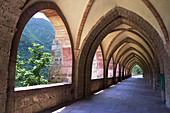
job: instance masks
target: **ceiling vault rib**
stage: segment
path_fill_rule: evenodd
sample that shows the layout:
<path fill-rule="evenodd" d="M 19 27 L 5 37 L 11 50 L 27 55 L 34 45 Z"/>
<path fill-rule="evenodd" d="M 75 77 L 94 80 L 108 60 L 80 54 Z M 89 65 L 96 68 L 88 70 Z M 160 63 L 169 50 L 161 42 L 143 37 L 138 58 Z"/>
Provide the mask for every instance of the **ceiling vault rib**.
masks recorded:
<path fill-rule="evenodd" d="M 119 36 L 125 32 L 127 31 L 125 30 L 122 31 L 115 36 L 111 41 L 109 44 L 109 45 L 106 51 L 106 58 L 108 54 L 108 52 L 112 44 Z"/>
<path fill-rule="evenodd" d="M 139 34 L 131 29 L 123 29 L 124 30 L 122 31 L 115 36 L 111 41 L 109 44 L 109 47 L 108 45 L 105 55 L 106 53 L 106 58 L 107 58 L 109 50 L 111 46 L 111 45 L 116 38 L 120 36 L 118 35 L 120 35 L 127 31 L 132 33 L 138 36 L 141 40 L 145 42 L 145 43 L 149 48 L 154 58 L 155 58 L 155 53 L 153 52 L 153 48 L 151 46 L 146 40 L 147 39 L 143 39 L 145 38 Z M 117 30 L 119 29 L 116 29 L 116 31 L 123 30 L 121 29 Z"/>
<path fill-rule="evenodd" d="M 160 15 L 156 9 L 149 0 L 142 0 L 145 4 L 150 10 L 152 12 L 160 26 L 164 35 L 166 42 L 169 42 L 169 37 L 168 32 L 164 23 L 163 20 Z"/>
<path fill-rule="evenodd" d="M 93 4 L 95 0 L 89 0 L 89 1 L 84 12 L 80 25 L 78 31 L 77 37 L 76 44 L 75 48 L 78 49 L 80 44 L 80 40 L 83 29 L 84 25 L 85 25 L 85 21 L 86 21 L 88 15 L 92 5 Z"/>

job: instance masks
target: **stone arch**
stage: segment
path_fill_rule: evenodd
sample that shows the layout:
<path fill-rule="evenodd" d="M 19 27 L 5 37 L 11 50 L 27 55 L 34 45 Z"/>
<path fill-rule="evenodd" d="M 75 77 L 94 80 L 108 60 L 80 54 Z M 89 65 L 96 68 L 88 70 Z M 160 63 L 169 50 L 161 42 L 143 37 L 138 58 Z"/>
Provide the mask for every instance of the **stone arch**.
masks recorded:
<path fill-rule="evenodd" d="M 155 17 L 161 28 L 164 35 L 164 37 L 166 41 L 167 44 L 169 41 L 169 37 L 167 29 L 163 21 L 163 20 L 156 9 L 149 0 L 142 0 L 145 4 L 150 10 Z M 89 1 L 85 10 L 84 14 L 83 15 L 83 19 L 82 17 L 81 23 L 79 29 L 78 35 L 77 36 L 76 45 L 76 49 L 79 47 L 80 43 L 81 34 L 83 29 L 83 27 L 87 18 L 87 17 L 94 2 L 94 0 L 89 0 Z"/>
<path fill-rule="evenodd" d="M 15 64 L 16 59 L 17 51 L 20 38 L 22 32 L 26 24 L 34 14 L 45 9 L 50 9 L 56 11 L 61 18 L 65 26 L 68 33 L 71 44 L 72 50 L 73 52 L 73 43 L 71 33 L 68 25 L 66 20 L 64 16 L 58 7 L 55 3 L 51 2 L 41 1 L 43 2 L 37 2 L 26 8 L 22 14 L 21 15 L 17 24 L 17 31 L 14 36 L 11 49 L 12 53 L 10 57 L 11 61 L 10 60 L 11 64 L 13 61 Z M 72 57 L 74 60 L 74 54 L 72 51 Z"/>
<path fill-rule="evenodd" d="M 121 61 L 122 65 L 126 65 L 128 61 L 134 57 L 139 57 L 137 58 L 142 60 L 141 64 L 142 63 L 145 64 L 146 67 L 150 67 L 148 62 L 146 62 L 148 61 L 142 58 L 145 56 L 138 56 L 142 54 L 139 53 L 139 55 L 136 53 L 132 53 L 130 54 L 126 57 L 122 60 L 124 61 Z"/>
<path fill-rule="evenodd" d="M 155 49 L 156 53 L 157 56 L 158 52 L 158 51 L 162 50 L 162 54 L 166 53 L 165 52 L 163 45 L 163 43 L 159 35 L 155 29 L 146 21 L 143 18 L 136 14 L 132 12 L 121 7 L 115 7 L 115 8 L 111 10 L 106 14 L 102 17 L 100 19 L 93 27 L 86 37 L 82 44 L 81 49 L 78 56 L 79 60 L 78 65 L 79 69 L 77 75 L 78 73 L 78 78 L 82 78 L 81 82 L 80 81 L 76 83 L 76 90 L 79 95 L 77 98 L 82 97 L 84 93 L 87 97 L 87 95 L 90 95 L 89 88 L 89 87 L 81 83 L 86 83 L 90 81 L 89 77 L 90 75 L 89 71 L 91 66 L 90 62 L 91 62 L 97 47 L 106 36 L 108 34 L 112 32 L 113 32 L 114 28 L 118 26 L 119 25 L 124 23 L 129 25 L 136 29 L 142 34 L 150 41 L 153 41 L 153 45 Z M 85 88 L 85 92 L 81 90 L 83 89 L 81 88 Z M 159 45 L 159 49 L 158 47 Z M 80 66 L 81 64 L 81 68 Z"/>
<path fill-rule="evenodd" d="M 123 40 L 119 43 L 116 45 L 120 46 L 122 43 L 123 41 L 123 43 L 127 42 L 130 43 L 134 43 L 134 44 L 139 46 L 142 50 L 144 50 L 149 58 L 150 61 L 151 59 L 151 62 L 155 62 L 155 61 L 151 56 L 144 46 L 137 41 L 129 37 L 127 37 L 127 38 Z M 113 49 L 111 53 L 111 56 L 113 54 L 116 49 Z M 116 57 L 116 59 L 117 59 L 117 58 Z M 118 59 L 119 59 L 119 58 L 118 57 Z"/>
<path fill-rule="evenodd" d="M 132 70 L 135 65 L 138 65 L 142 70 L 143 73 L 143 69 L 142 64 L 139 63 L 141 62 L 135 61 L 131 63 L 130 68 L 130 73 L 132 73 Z"/>
<path fill-rule="evenodd" d="M 145 73 L 150 72 L 148 71 L 152 69 L 151 68 L 149 64 L 147 63 L 149 62 L 147 62 L 138 55 L 133 53 L 132 53 L 130 54 L 126 57 L 125 58 L 122 62 L 123 65 L 127 64 L 129 60 L 133 59 L 131 60 L 133 60 L 134 57 L 139 58 L 137 59 L 141 62 L 138 62 L 140 65 L 141 68 L 142 66 L 144 74 L 146 75 Z M 124 66 L 128 68 L 130 67 Z M 147 75 L 147 76 L 148 76 L 149 75 Z"/>
<path fill-rule="evenodd" d="M 153 14 L 157 20 L 157 21 L 159 24 L 161 28 L 164 35 L 164 37 L 166 41 L 167 44 L 169 41 L 169 37 L 167 29 L 163 21 L 163 20 L 160 15 L 156 9 L 149 0 L 142 0 L 145 4 L 150 10 Z"/>
<path fill-rule="evenodd" d="M 58 15 L 59 15 L 63 22 L 67 31 L 70 40 L 72 52 L 72 72 L 75 72 L 73 71 L 74 69 L 74 54 L 73 49 L 74 47 L 72 37 L 69 26 L 64 16 L 59 8 L 54 2 L 48 1 L 40 1 L 36 2 L 25 9 L 20 16 L 18 22 L 16 26 L 16 32 L 13 38 L 11 48 L 10 55 L 9 70 L 11 70 L 9 74 L 8 89 L 8 95 L 7 106 L 7 110 L 11 110 L 12 107 L 14 110 L 13 105 L 15 94 L 14 88 L 15 78 L 15 70 L 17 54 L 17 51 L 20 39 L 22 32 L 26 24 L 30 19 L 33 15 L 40 11 L 47 9 L 50 9 L 56 11 Z M 74 83 L 74 76 L 72 76 L 72 83 Z M 47 90 L 49 88 L 44 88 L 43 91 Z M 32 93 L 32 91 L 30 90 L 26 91 Z M 35 92 L 39 90 L 35 90 Z M 74 73 L 71 74 L 74 75 Z M 49 89 L 50 91 L 50 88 Z"/>
<path fill-rule="evenodd" d="M 107 49 L 106 53 L 106 57 L 109 57 L 108 53 L 109 51 L 109 47 L 111 47 L 111 45 L 115 39 L 117 38 L 122 34 L 127 31 L 134 34 L 139 37 L 143 42 L 144 40 L 144 44 L 145 42 L 146 44 L 149 48 L 151 51 L 153 55 L 154 56 L 155 56 L 155 52 L 153 50 L 153 46 L 151 43 L 150 45 L 146 38 L 142 36 L 142 35 L 135 31 L 134 32 L 132 28 L 127 29 L 123 28 L 117 28 L 119 29 L 115 29 L 114 32 L 117 31 L 123 31 L 119 33 L 114 37 L 116 38 L 113 39 L 112 39 Z"/>
<path fill-rule="evenodd" d="M 151 61 L 150 64 L 152 68 L 150 69 L 155 70 L 157 67 L 158 66 L 154 64 L 157 64 L 153 62 L 158 62 L 156 60 L 152 58 L 150 54 L 144 46 L 137 41 L 129 37 L 126 38 L 121 41 L 116 45 L 115 45 L 114 49 L 110 52 L 111 53 L 107 55 L 110 56 L 118 49 L 116 48 L 118 48 L 124 43 L 131 43 L 135 44 L 140 47 L 144 52 L 145 50 L 146 56 L 144 55 L 138 50 L 132 47 L 127 49 L 126 50 L 126 51 L 122 53 L 119 57 L 120 58 L 115 58 L 118 60 L 114 62 L 118 63 L 121 57 L 122 56 L 129 51 L 133 51 L 131 50 L 138 52 L 144 59 L 146 61 L 149 63 L 149 61 Z M 121 63 L 119 64 L 123 66 L 126 64 L 122 65 Z M 147 58 L 145 57 L 148 56 Z M 151 54 L 153 54 L 152 52 Z M 124 79 L 124 76 L 123 77 Z"/>
<path fill-rule="evenodd" d="M 148 62 L 143 61 L 143 60 L 140 56 L 136 55 L 134 55 L 136 56 L 127 61 L 126 65 L 125 66 L 130 69 L 131 69 L 132 65 L 136 62 L 138 62 L 138 64 L 140 64 L 143 69 L 144 73 L 144 75 L 146 79 L 149 83 L 151 85 L 153 80 L 152 76 L 153 78 L 152 72 L 153 74 L 153 69 L 146 63 Z"/>
<path fill-rule="evenodd" d="M 131 66 L 130 71 L 132 74 L 132 70 L 135 65 L 138 65 L 142 70 L 143 73 L 143 68 L 141 64 L 137 62 L 132 65 Z"/>
<path fill-rule="evenodd" d="M 146 63 L 138 56 L 136 57 L 134 57 L 128 61 L 127 62 L 125 66 L 129 68 L 131 68 L 131 65 L 133 62 L 134 61 L 142 62 L 140 63 L 144 65 Z"/>
<path fill-rule="evenodd" d="M 118 62 L 121 60 L 119 59 L 123 57 L 123 54 L 124 56 L 127 52 L 131 52 L 129 51 L 133 50 L 139 53 L 140 55 L 141 53 L 141 57 L 142 55 L 147 62 L 149 60 L 146 58 L 147 57 L 143 55 L 142 52 L 141 52 L 133 47 L 131 47 L 127 49 L 121 54 L 120 55 L 117 59 L 117 63 Z"/>
<path fill-rule="evenodd" d="M 105 73 L 106 72 L 105 68 L 105 64 L 104 59 L 103 49 L 101 45 L 99 45 L 96 51 L 94 56 L 93 57 L 93 61 L 90 63 L 92 63 L 91 66 L 92 64 L 91 71 L 91 80 L 88 84 L 90 87 L 90 91 L 88 91 L 92 93 L 95 92 L 104 88 L 104 85 L 106 81 L 105 82 L 106 78 Z M 86 82 L 85 84 L 87 85 Z"/>
<path fill-rule="evenodd" d="M 113 57 L 111 57 L 107 60 L 108 59 L 104 59 L 105 65 L 105 72 L 104 85 L 105 88 L 109 86 L 107 85 L 110 85 L 114 82 L 110 80 L 114 79 L 114 66 Z M 110 67 L 111 68 L 113 69 L 111 69 L 112 71 L 111 73 L 110 71 L 111 75 L 112 73 L 113 75 L 109 77 L 109 68 L 110 65 L 110 63 L 113 63 L 111 65 L 112 67 Z M 112 60 L 113 61 L 111 61 L 111 60 Z"/>
<path fill-rule="evenodd" d="M 142 59 L 139 55 L 135 54 L 133 55 L 132 53 L 133 57 L 131 59 L 127 60 L 125 60 L 125 64 L 126 62 L 125 67 L 131 68 L 127 66 L 130 64 L 128 63 L 132 63 L 130 62 L 134 60 L 134 59 L 141 62 L 139 63 L 144 66 L 142 67 L 147 67 L 146 70 L 148 68 L 150 71 L 151 69 L 148 63 Z M 129 56 L 127 58 L 131 56 L 129 54 Z"/>

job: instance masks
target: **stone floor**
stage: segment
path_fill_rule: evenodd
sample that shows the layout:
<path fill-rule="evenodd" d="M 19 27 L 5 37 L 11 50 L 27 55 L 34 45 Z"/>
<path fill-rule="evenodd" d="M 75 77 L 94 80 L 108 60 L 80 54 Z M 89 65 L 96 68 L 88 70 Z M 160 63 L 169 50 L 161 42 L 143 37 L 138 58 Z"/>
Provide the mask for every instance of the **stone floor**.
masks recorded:
<path fill-rule="evenodd" d="M 97 93 L 90 97 L 81 100 L 74 103 L 70 105 L 57 110 L 52 111 L 52 113 L 170 113 L 170 109 L 166 108 L 164 104 L 161 101 L 160 92 L 152 91 L 152 87 L 148 85 L 144 79 L 142 78 L 132 77 L 117 84 L 103 91 L 101 91 Z M 45 113 L 50 112 L 50 110 L 45 112 Z"/>

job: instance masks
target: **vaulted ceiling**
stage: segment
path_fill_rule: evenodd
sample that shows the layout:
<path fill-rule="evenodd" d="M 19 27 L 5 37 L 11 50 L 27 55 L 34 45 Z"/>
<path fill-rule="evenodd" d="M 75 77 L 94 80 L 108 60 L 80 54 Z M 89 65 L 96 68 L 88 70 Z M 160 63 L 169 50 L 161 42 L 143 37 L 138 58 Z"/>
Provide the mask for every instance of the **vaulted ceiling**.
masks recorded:
<path fill-rule="evenodd" d="M 168 34 L 170 33 L 170 6 L 169 8 L 170 0 L 48 0 L 56 3 L 65 17 L 67 22 L 68 22 L 73 40 L 74 45 L 74 49 L 79 49 L 83 46 L 82 44 L 89 32 L 95 25 L 100 19 L 102 17 L 108 12 L 116 7 L 121 7 L 130 11 L 138 15 L 148 22 L 157 32 L 161 38 L 161 41 L 165 44 L 169 42 L 169 38 Z M 126 24 L 121 24 L 115 28 L 113 32 L 109 33 L 103 40 L 101 44 L 102 49 L 104 54 L 104 59 L 108 59 L 113 56 L 113 63 L 123 62 L 129 58 L 133 59 L 131 62 L 135 61 L 143 65 L 141 62 L 146 62 L 151 65 L 155 60 L 154 48 L 151 40 L 148 40 L 143 34 L 133 27 Z M 29 1 L 25 8 L 37 1 L 43 1 L 41 0 L 29 0 Z"/>

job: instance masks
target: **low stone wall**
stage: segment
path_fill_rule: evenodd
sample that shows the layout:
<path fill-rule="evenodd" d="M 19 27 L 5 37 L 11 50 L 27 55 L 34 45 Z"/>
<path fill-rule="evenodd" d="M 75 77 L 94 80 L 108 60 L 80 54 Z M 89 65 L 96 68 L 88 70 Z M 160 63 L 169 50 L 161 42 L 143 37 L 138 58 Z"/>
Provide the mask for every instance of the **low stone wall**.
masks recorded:
<path fill-rule="evenodd" d="M 74 98 L 74 94 L 72 90 L 72 86 L 71 84 L 67 84 L 67 85 L 56 86 L 47 88 L 42 88 L 30 90 L 22 91 L 15 91 L 14 94 L 15 94 L 14 105 L 13 111 L 16 113 L 32 113 L 41 111 L 45 109 L 50 108 L 57 105 L 70 101 L 72 101 Z"/>
<path fill-rule="evenodd" d="M 115 84 L 117 84 L 119 82 L 119 78 L 117 77 L 116 76 Z"/>
<path fill-rule="evenodd" d="M 108 78 L 107 82 L 107 86 L 111 86 L 113 83 L 113 78 Z"/>
<path fill-rule="evenodd" d="M 104 82 L 103 79 L 99 79 L 95 80 L 92 80 L 91 83 L 91 92 L 93 93 L 103 89 Z"/>

